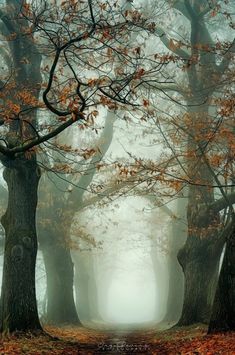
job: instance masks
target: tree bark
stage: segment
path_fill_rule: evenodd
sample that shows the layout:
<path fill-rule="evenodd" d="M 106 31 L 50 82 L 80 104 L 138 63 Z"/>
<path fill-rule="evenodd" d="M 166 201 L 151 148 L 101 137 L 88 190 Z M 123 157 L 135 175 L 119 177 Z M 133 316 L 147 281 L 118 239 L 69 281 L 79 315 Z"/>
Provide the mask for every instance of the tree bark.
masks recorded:
<path fill-rule="evenodd" d="M 201 240 L 196 234 L 188 237 L 186 244 L 180 251 L 178 255 L 178 260 L 182 267 L 185 278 L 185 286 L 183 308 L 181 317 L 177 325 L 189 325 L 195 323 L 204 323 L 208 324 L 210 317 L 211 311 L 219 270 L 219 263 L 222 247 L 217 248 L 213 241 L 206 238 Z"/>
<path fill-rule="evenodd" d="M 216 284 L 218 279 L 219 261 L 223 246 L 223 244 L 218 242 L 220 237 L 219 230 L 219 226 L 220 218 L 219 214 L 209 209 L 209 206 L 215 201 L 213 188 L 206 187 L 213 184 L 214 176 L 207 164 L 203 150 L 199 149 L 207 141 L 203 138 L 205 133 L 201 131 L 201 127 L 207 127 L 210 123 L 211 118 L 208 113 L 209 109 L 208 104 L 200 105 L 197 96 L 200 84 L 200 80 L 196 83 L 192 83 L 191 88 L 195 95 L 188 102 L 188 111 L 191 121 L 191 125 L 189 131 L 187 146 L 187 172 L 190 179 L 195 185 L 191 184 L 188 188 L 187 223 L 188 223 L 188 235 L 185 245 L 180 250 L 178 254 L 178 260 L 184 273 L 184 299 L 182 313 L 178 325 L 187 325 L 200 322 L 204 323 L 208 323 L 210 318 L 211 310 Z M 195 137 L 200 137 L 200 141 L 196 141 Z M 197 187 L 198 182 L 200 183 Z"/>
<path fill-rule="evenodd" d="M 221 270 L 217 287 L 212 310 L 212 313 L 209 325 L 208 333 L 224 332 L 229 331 L 235 331 L 235 229 L 233 226 L 233 232 L 231 236 L 226 243 L 226 247 Z"/>
<path fill-rule="evenodd" d="M 35 289 L 35 269 L 37 249 L 37 240 L 35 220 L 37 201 L 37 191 L 40 174 L 35 158 L 28 160 L 20 158 L 10 161 L 4 172 L 4 178 L 7 182 L 9 195 L 7 209 L 2 219 L 2 224 L 5 230 L 6 237 L 4 259 L 2 288 L 1 301 L 1 332 L 12 332 L 17 330 L 24 331 L 30 331 L 41 330 L 38 314 Z"/>

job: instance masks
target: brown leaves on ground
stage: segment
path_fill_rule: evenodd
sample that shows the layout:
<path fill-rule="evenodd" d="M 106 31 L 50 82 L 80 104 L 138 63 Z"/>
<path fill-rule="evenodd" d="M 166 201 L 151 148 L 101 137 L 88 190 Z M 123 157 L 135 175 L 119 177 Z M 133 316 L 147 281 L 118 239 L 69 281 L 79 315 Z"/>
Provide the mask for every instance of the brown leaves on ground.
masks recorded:
<path fill-rule="evenodd" d="M 174 328 L 169 330 L 159 331 L 153 328 L 148 330 L 138 330 L 132 331 L 124 330 L 114 331 L 96 330 L 79 327 L 66 327 L 60 328 L 50 327 L 46 327 L 45 330 L 48 334 L 36 336 L 29 334 L 19 334 L 2 337 L 0 341 L 0 355 L 20 355 L 24 354 L 35 355 L 58 355 L 62 354 L 66 355 L 119 354 L 146 354 L 175 355 L 179 354 L 188 355 L 192 354 L 213 355 L 222 354 L 227 355 L 231 355 L 235 354 L 235 341 L 234 332 L 207 336 L 205 326 L 196 326 L 194 327 Z"/>
<path fill-rule="evenodd" d="M 175 328 L 167 330 L 162 332 L 156 333 L 151 336 L 150 334 L 146 337 L 149 337 L 150 349 L 150 354 L 154 355 L 157 354 L 175 355 L 179 354 L 188 355 L 216 355 L 220 354 L 229 355 L 235 355 L 235 332 L 230 332 L 222 334 L 207 335 L 207 326 L 198 325 L 200 326 Z"/>

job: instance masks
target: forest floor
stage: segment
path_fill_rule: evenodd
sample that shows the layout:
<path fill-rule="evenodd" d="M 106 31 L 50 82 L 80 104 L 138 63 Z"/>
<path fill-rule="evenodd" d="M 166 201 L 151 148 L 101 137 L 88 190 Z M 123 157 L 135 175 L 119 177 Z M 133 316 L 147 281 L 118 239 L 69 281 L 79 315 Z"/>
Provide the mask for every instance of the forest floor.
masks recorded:
<path fill-rule="evenodd" d="M 124 329 L 100 330 L 77 327 L 65 327 L 61 328 L 49 327 L 45 327 L 45 331 L 50 335 L 39 335 L 36 337 L 30 334 L 25 335 L 19 333 L 11 336 L 6 335 L 0 339 L 0 355 L 20 355 L 24 354 L 35 355 L 57 355 L 61 354 L 66 355 L 98 355 L 135 354 L 139 355 L 144 354 L 150 355 L 159 354 L 161 355 L 192 354 L 213 355 L 222 354 L 228 355 L 235 354 L 235 332 L 210 336 L 206 335 L 206 327 L 202 325 L 196 325 L 193 327 L 187 327 L 162 330 L 162 327 L 157 328 L 133 329 Z"/>

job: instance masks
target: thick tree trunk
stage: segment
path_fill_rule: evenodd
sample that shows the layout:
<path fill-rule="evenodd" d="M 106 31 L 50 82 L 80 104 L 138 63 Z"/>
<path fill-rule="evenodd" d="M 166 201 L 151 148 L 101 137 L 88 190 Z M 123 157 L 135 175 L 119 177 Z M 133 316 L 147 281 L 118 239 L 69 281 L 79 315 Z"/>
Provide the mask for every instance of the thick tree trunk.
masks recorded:
<path fill-rule="evenodd" d="M 9 195 L 8 198 L 8 206 L 5 214 L 2 218 L 2 222 L 6 235 L 3 272 L 3 276 L 1 300 L 1 332 L 12 332 L 17 330 L 26 331 L 30 331 L 41 330 L 37 309 L 36 295 L 35 290 L 35 269 L 37 249 L 37 240 L 35 222 L 35 218 L 37 202 L 37 192 L 39 177 L 39 171 L 35 159 L 27 160 L 23 159 L 17 159 L 11 162 L 11 166 L 4 169 L 4 178 L 7 182 Z"/>
<path fill-rule="evenodd" d="M 40 198 L 38 218 L 39 241 L 39 245 L 42 252 L 45 266 L 47 283 L 46 302 L 46 312 L 45 317 L 47 322 L 51 324 L 61 325 L 66 324 L 80 324 L 75 305 L 73 293 L 74 279 L 74 267 L 71 256 L 67 238 L 67 234 L 69 233 L 73 217 L 73 211 L 71 214 L 66 200 L 61 192 L 67 189 L 64 181 L 56 176 L 52 175 L 50 180 L 43 177 L 41 181 L 40 190 Z"/>
<path fill-rule="evenodd" d="M 186 244 L 180 251 L 178 255 L 178 260 L 182 267 L 185 278 L 185 286 L 183 308 L 181 317 L 177 325 L 189 325 L 195 323 L 208 323 L 210 318 L 212 304 L 216 285 L 218 278 L 220 256 L 222 251 L 222 247 L 217 248 L 216 245 L 213 245 L 213 240 L 201 239 L 193 234 L 192 236 L 188 237 Z"/>
<path fill-rule="evenodd" d="M 208 323 L 210 318 L 212 304 L 216 285 L 218 278 L 219 261 L 223 246 L 223 244 L 218 242 L 220 236 L 218 231 L 220 223 L 220 215 L 208 210 L 207 206 L 214 201 L 214 190 L 206 186 L 213 185 L 213 175 L 207 163 L 203 152 L 199 148 L 199 144 L 203 147 L 205 142 L 203 139 L 205 132 L 201 131 L 201 127 L 206 127 L 210 122 L 210 117 L 208 113 L 208 104 L 200 105 L 196 97 L 188 102 L 188 110 L 191 121 L 191 126 L 189 131 L 188 142 L 187 160 L 188 166 L 188 175 L 191 181 L 195 183 L 188 187 L 188 202 L 187 211 L 188 233 L 187 239 L 185 244 L 178 254 L 178 259 L 184 273 L 184 300 L 182 314 L 180 319 L 178 325 L 187 325 L 200 322 Z M 196 141 L 194 137 L 201 137 L 201 141 Z M 193 83 L 192 90 L 197 90 Z"/>
<path fill-rule="evenodd" d="M 213 306 L 212 313 L 209 325 L 208 333 L 212 333 L 230 331 L 235 331 L 235 228 L 232 235 L 227 242 L 221 270 L 214 300 Z"/>
<path fill-rule="evenodd" d="M 47 284 L 47 296 L 46 319 L 48 323 L 57 325 L 68 324 L 80 324 L 75 305 L 73 293 L 74 269 L 69 249 L 61 242 L 55 238 L 53 238 L 54 242 L 47 244 L 45 243 L 41 245 L 46 272 Z M 47 237 L 50 239 L 51 235 Z"/>
<path fill-rule="evenodd" d="M 212 305 L 219 272 L 219 262 L 223 247 L 218 229 L 219 227 L 219 217 L 213 213 L 201 211 L 201 204 L 213 201 L 213 197 L 209 191 L 195 187 L 189 187 L 189 199 L 187 211 L 188 229 L 188 236 L 185 245 L 179 251 L 178 256 L 178 260 L 182 268 L 184 275 L 184 299 L 182 313 L 178 325 L 189 325 L 195 323 L 208 323 L 210 318 L 211 310 Z M 202 171 L 203 166 L 199 167 Z"/>

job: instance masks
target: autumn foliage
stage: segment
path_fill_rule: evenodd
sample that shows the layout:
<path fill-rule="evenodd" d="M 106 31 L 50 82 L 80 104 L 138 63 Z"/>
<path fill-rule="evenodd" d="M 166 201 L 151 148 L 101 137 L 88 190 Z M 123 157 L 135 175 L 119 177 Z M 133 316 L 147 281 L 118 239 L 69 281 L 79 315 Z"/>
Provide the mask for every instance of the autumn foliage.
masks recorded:
<path fill-rule="evenodd" d="M 19 355 L 23 354 L 36 355 L 48 354 L 57 355 L 73 355 L 112 354 L 116 354 L 115 349 L 119 349 L 121 354 L 130 354 L 125 349 L 132 349 L 132 353 L 140 354 L 159 355 L 190 355 L 197 354 L 208 355 L 221 354 L 232 355 L 235 351 L 234 333 L 221 334 L 210 336 L 206 335 L 206 330 L 204 326 L 199 325 L 194 327 L 168 330 L 156 333 L 156 330 L 151 329 L 147 330 L 138 330 L 133 334 L 128 335 L 128 332 L 122 331 L 119 335 L 113 331 L 107 331 L 79 328 L 58 328 L 46 327 L 48 335 L 35 337 L 29 334 L 23 337 L 19 334 L 2 338 L 0 342 L 0 354 Z M 112 350 L 109 353 L 108 348 Z M 138 351 L 141 347 L 142 351 Z"/>

